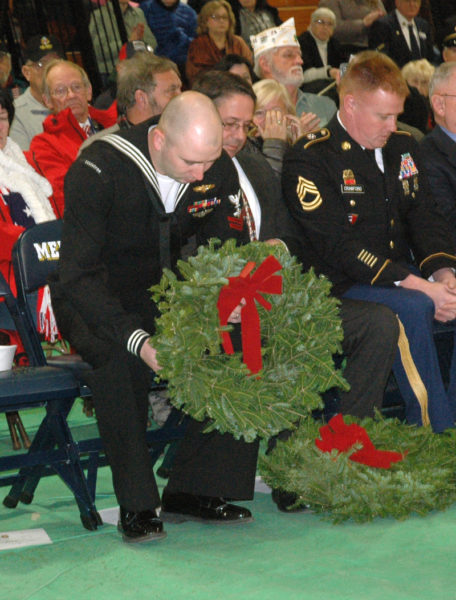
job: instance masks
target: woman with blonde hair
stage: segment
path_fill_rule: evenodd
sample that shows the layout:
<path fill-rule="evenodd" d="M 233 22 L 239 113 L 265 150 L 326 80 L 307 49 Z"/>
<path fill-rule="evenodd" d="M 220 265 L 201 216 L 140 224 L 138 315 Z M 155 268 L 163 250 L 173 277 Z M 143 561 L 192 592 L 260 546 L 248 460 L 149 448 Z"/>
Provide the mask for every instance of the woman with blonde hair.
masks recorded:
<path fill-rule="evenodd" d="M 428 98 L 429 84 L 435 70 L 435 67 L 426 59 L 420 59 L 418 60 L 410 61 L 403 66 L 401 70 L 402 74 L 410 86 L 416 87 L 422 96 Z"/>
<path fill-rule="evenodd" d="M 292 144 L 302 135 L 318 128 L 319 119 L 314 113 L 303 113 L 299 119 L 296 115 L 295 108 L 287 90 L 284 85 L 272 79 L 263 79 L 252 85 L 257 98 L 253 120 L 255 127 L 252 133 L 252 140 L 257 148 L 261 150 L 275 172 L 279 175 L 281 174 L 283 156 L 288 146 Z"/>
<path fill-rule="evenodd" d="M 251 63 L 252 59 L 252 54 L 246 43 L 241 37 L 234 34 L 235 20 L 230 4 L 225 0 L 211 0 L 202 6 L 198 18 L 197 37 L 190 43 L 186 67 L 186 75 L 190 86 L 199 72 L 211 69 L 227 54 L 238 54 L 244 57 Z"/>

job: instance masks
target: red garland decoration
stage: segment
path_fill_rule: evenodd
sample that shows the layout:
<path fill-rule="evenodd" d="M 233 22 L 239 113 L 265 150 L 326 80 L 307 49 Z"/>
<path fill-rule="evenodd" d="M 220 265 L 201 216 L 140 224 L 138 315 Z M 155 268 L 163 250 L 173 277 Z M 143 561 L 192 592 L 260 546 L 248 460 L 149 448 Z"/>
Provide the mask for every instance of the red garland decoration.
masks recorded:
<path fill-rule="evenodd" d="M 404 459 L 406 455 L 397 452 L 377 450 L 368 435 L 365 429 L 359 425 L 354 423 L 349 425 L 345 424 L 342 414 L 337 414 L 324 426 L 319 429 L 321 439 L 316 439 L 315 444 L 323 452 L 331 452 L 334 448 L 340 452 L 347 452 L 357 443 L 362 444 L 362 448 L 351 454 L 349 459 L 368 466 L 378 468 L 389 469 L 392 463 L 398 462 Z"/>
<path fill-rule="evenodd" d="M 255 300 L 269 311 L 272 305 L 260 295 L 260 293 L 282 294 L 282 276 L 273 274 L 282 268 L 281 264 L 274 256 L 270 255 L 262 262 L 253 275 L 249 275 L 255 267 L 255 262 L 248 262 L 238 277 L 228 277 L 229 283 L 221 289 L 217 305 L 221 327 L 227 325 L 229 316 L 237 305 L 244 299 L 246 303 L 241 312 L 241 325 L 243 360 L 253 375 L 262 369 L 260 322 Z M 227 354 L 233 354 L 234 352 L 229 332 L 222 331 L 222 343 L 224 350 Z"/>

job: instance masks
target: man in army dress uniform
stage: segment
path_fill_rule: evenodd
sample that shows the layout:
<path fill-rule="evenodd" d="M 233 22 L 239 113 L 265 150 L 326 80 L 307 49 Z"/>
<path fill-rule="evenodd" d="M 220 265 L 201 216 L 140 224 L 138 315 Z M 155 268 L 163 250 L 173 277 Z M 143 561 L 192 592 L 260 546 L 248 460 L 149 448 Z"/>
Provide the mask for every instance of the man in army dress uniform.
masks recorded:
<path fill-rule="evenodd" d="M 397 66 L 384 54 L 368 51 L 359 54 L 350 64 L 340 84 L 340 111 L 323 130 L 301 138 L 286 156 L 283 173 L 284 193 L 290 209 L 303 229 L 301 259 L 329 277 L 334 285 L 334 291 L 343 297 L 385 304 L 397 314 L 403 327 L 393 371 L 406 404 L 408 423 L 430 424 L 437 433 L 454 425 L 456 381 L 454 376 L 446 393 L 443 384 L 433 337 L 433 319 L 446 322 L 456 318 L 455 249 L 446 222 L 437 210 L 425 179 L 417 145 L 409 134 L 396 130 L 396 122 L 408 93 L 406 84 Z"/>

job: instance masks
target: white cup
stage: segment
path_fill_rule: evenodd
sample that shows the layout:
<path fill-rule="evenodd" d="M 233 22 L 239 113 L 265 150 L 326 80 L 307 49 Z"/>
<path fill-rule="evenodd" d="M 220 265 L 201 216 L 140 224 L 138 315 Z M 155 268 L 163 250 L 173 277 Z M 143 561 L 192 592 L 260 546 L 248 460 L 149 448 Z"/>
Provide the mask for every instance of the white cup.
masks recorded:
<path fill-rule="evenodd" d="M 11 370 L 13 363 L 14 356 L 18 345 L 0 345 L 0 371 L 4 371 Z"/>

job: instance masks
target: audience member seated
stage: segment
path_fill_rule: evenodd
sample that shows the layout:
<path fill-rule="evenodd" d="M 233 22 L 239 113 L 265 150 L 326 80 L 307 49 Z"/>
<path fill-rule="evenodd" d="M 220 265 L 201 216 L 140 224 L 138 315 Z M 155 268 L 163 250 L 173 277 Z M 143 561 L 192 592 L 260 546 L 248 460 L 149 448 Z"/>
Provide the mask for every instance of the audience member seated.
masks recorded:
<path fill-rule="evenodd" d="M 110 0 L 92 12 L 89 25 L 89 32 L 91 37 L 99 71 L 105 84 L 109 75 L 115 67 L 118 54 L 122 44 L 114 9 Z M 118 0 L 129 42 L 130 41 L 142 40 L 153 49 L 157 47 L 157 42 L 146 21 L 143 11 L 128 0 Z"/>
<path fill-rule="evenodd" d="M 235 33 L 241 36 L 251 49 L 250 36 L 257 34 L 266 29 L 282 23 L 277 9 L 269 4 L 267 0 L 229 0 L 235 19 Z"/>
<path fill-rule="evenodd" d="M 312 124 L 312 129 L 325 126 L 337 110 L 336 105 L 330 98 L 300 91 L 299 87 L 303 84 L 304 78 L 302 65 L 303 61 L 300 46 L 297 40 L 294 18 L 290 18 L 280 26 L 266 30 L 256 36 L 252 36 L 255 63 L 254 68 L 256 75 L 262 79 L 274 79 L 285 86 L 296 109 L 296 114 L 301 117 L 303 113 L 312 113 L 308 116 Z M 319 118 L 319 122 L 315 122 L 315 116 Z"/>
<path fill-rule="evenodd" d="M 111 127 L 104 129 L 85 140 L 80 148 L 80 152 L 97 140 L 106 135 L 123 129 L 127 129 L 152 117 L 160 115 L 168 102 L 175 96 L 181 93 L 182 86 L 177 65 L 168 59 L 154 55 L 148 52 L 137 52 L 133 57 L 119 63 L 117 83 L 117 107 L 119 115 L 118 122 Z"/>
<path fill-rule="evenodd" d="M 228 71 L 239 76 L 248 81 L 252 85 L 254 81 L 257 81 L 257 77 L 254 73 L 252 65 L 247 59 L 237 54 L 226 54 L 213 68 L 214 70 L 223 71 Z"/>
<path fill-rule="evenodd" d="M 331 9 L 336 16 L 337 21 L 334 36 L 342 46 L 346 61 L 351 54 L 354 54 L 368 47 L 368 33 L 370 28 L 374 22 L 385 14 L 385 9 L 381 0 L 320 0 L 319 7 L 323 7 Z"/>
<path fill-rule="evenodd" d="M 51 113 L 43 122 L 43 132 L 34 137 L 26 156 L 30 164 L 51 183 L 53 190 L 53 208 L 57 217 L 62 219 L 64 210 L 64 195 L 63 186 L 65 175 L 77 156 L 79 148 L 85 139 L 101 129 L 115 124 L 117 117 L 117 110 L 115 104 L 107 111 L 101 111 L 89 105 L 92 95 L 92 89 L 86 73 L 78 64 L 62 60 L 54 60 L 46 66 L 44 77 L 43 98 Z"/>
<path fill-rule="evenodd" d="M 197 37 L 190 43 L 186 68 L 187 81 L 192 84 L 197 74 L 212 68 L 227 54 L 238 54 L 252 62 L 252 53 L 244 40 L 239 36 L 234 34 L 235 20 L 230 4 L 225 0 L 209 0 L 202 8 L 198 16 Z"/>
<path fill-rule="evenodd" d="M 255 111 L 253 117 L 254 128 L 250 133 L 249 139 L 252 146 L 260 151 L 268 161 L 274 172 L 280 177 L 282 170 L 282 162 L 286 149 L 302 135 L 317 127 L 317 119 L 307 122 L 310 114 L 306 114 L 301 117 L 302 121 L 297 117 L 294 105 L 285 86 L 272 79 L 264 79 L 255 83 L 253 87 L 256 97 Z"/>
<path fill-rule="evenodd" d="M 395 0 L 396 9 L 377 20 L 371 27 L 369 33 L 369 47 L 373 49 L 379 49 L 395 61 L 401 68 L 408 62 L 425 58 L 430 62 L 434 62 L 434 54 L 432 42 L 431 29 L 429 23 L 418 15 L 420 8 L 421 0 Z"/>
<path fill-rule="evenodd" d="M 156 54 L 169 58 L 178 65 L 181 75 L 185 73 L 185 67 L 190 42 L 195 38 L 197 26 L 197 14 L 193 9 L 185 3 L 178 0 L 147 0 L 141 3 L 141 7 L 151 30 L 155 35 L 157 42 Z"/>
<path fill-rule="evenodd" d="M 432 132 L 427 135 L 421 143 L 422 155 L 434 199 L 450 226 L 455 245 L 456 243 L 456 105 L 454 96 L 456 96 L 456 62 L 448 62 L 440 65 L 435 71 L 430 83 L 429 95 L 436 125 Z"/>
<path fill-rule="evenodd" d="M 52 60 L 63 57 L 63 50 L 59 41 L 54 35 L 45 36 L 37 35 L 29 39 L 25 51 L 25 63 L 22 68 L 22 72 L 25 78 L 29 83 L 29 87 L 14 101 L 15 115 L 10 131 L 10 137 L 20 146 L 23 151 L 28 150 L 33 137 L 43 131 L 43 121 L 50 113 L 49 109 L 44 105 L 42 96 L 43 78 L 45 67 Z"/>
<path fill-rule="evenodd" d="M 12 249 L 19 235 L 27 228 L 39 223 L 56 219 L 49 198 L 52 193 L 51 185 L 28 164 L 21 149 L 8 135 L 9 129 L 14 117 L 14 106 L 9 90 L 1 89 L 0 94 L 0 235 L 1 239 L 0 250 L 0 271 L 16 293 L 11 262 L 11 255 Z M 14 325 L 2 303 L 0 303 L 0 329 L 15 330 Z"/>
<path fill-rule="evenodd" d="M 409 86 L 416 88 L 426 103 L 427 111 L 427 126 L 426 130 L 432 129 L 432 117 L 429 99 L 429 84 L 435 69 L 435 67 L 426 59 L 421 59 L 416 61 L 412 61 L 403 66 L 401 71 Z"/>
<path fill-rule="evenodd" d="M 302 259 L 315 267 L 316 272 L 327 276 L 333 284 L 333 292 L 346 298 L 386 305 L 396 313 L 402 325 L 402 338 L 393 368 L 396 380 L 406 405 L 406 417 L 409 424 L 430 425 L 436 433 L 455 426 L 456 371 L 453 367 L 448 391 L 444 387 L 433 334 L 433 320 L 448 322 L 456 318 L 455 244 L 446 220 L 436 209 L 417 144 L 410 135 L 396 132 L 396 119 L 401 112 L 408 87 L 397 65 L 383 53 L 367 51 L 359 54 L 351 61 L 340 83 L 340 110 L 327 126 L 313 138 L 306 136 L 297 141 L 285 156 L 282 179 L 284 196 L 291 212 L 301 225 Z"/>
<path fill-rule="evenodd" d="M 317 92 L 325 88 L 332 82 L 339 82 L 339 65 L 343 62 L 344 58 L 340 44 L 333 36 L 336 20 L 335 14 L 329 8 L 319 8 L 312 13 L 309 28 L 298 37 L 303 60 L 304 82 L 302 91 Z M 337 93 L 334 86 L 334 97 L 337 103 Z"/>
<path fill-rule="evenodd" d="M 456 33 L 451 33 L 445 37 L 442 43 L 442 57 L 444 62 L 451 62 L 456 61 Z"/>
<path fill-rule="evenodd" d="M 8 89 L 14 100 L 16 98 L 23 93 L 26 87 L 26 82 L 15 78 L 12 69 L 11 55 L 10 54 L 7 47 L 2 43 L 0 43 L 0 89 Z"/>
<path fill-rule="evenodd" d="M 241 242 L 257 240 L 287 239 L 295 234 L 295 226 L 282 199 L 280 180 L 276 178 L 267 162 L 260 154 L 244 153 L 243 149 L 248 141 L 248 132 L 251 127 L 255 104 L 255 94 L 248 82 L 233 74 L 209 70 L 196 79 L 193 89 L 206 95 L 213 100 L 222 120 L 223 126 L 223 148 L 232 159 L 238 173 L 243 196 L 241 202 L 241 223 L 234 228 L 223 210 L 217 212 L 207 220 L 207 227 L 223 240 L 236 236 Z M 203 241 L 206 235 L 206 225 L 200 232 Z M 228 212 L 232 211 L 232 206 L 228 206 Z"/>
<path fill-rule="evenodd" d="M 116 64 L 116 68 L 110 73 L 108 80 L 108 86 L 95 100 L 93 104 L 97 108 L 103 110 L 107 110 L 116 99 L 117 89 L 117 72 L 122 61 L 133 57 L 138 52 L 147 52 L 154 55 L 153 49 L 145 44 L 143 40 L 134 40 L 126 43 L 121 47 Z"/>

